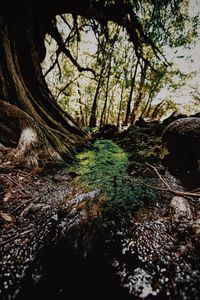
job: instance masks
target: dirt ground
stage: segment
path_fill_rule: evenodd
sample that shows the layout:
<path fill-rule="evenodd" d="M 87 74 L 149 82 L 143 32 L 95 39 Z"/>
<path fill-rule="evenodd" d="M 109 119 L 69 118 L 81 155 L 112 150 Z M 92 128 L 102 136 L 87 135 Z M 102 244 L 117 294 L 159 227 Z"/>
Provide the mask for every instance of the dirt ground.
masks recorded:
<path fill-rule="evenodd" d="M 9 159 L 2 154 L 0 172 L 0 257 L 0 291 L 1 299 L 34 299 L 42 295 L 43 299 L 64 299 L 68 296 L 77 298 L 81 290 L 83 295 L 90 299 L 96 298 L 120 296 L 124 299 L 178 299 L 191 300 L 200 298 L 200 290 L 199 286 L 200 276 L 199 238 L 200 234 L 200 197 L 183 194 L 176 194 L 176 192 L 186 193 L 178 180 L 169 173 L 167 169 L 157 163 L 156 168 L 152 168 L 151 164 L 144 166 L 144 173 L 151 178 L 151 183 L 153 187 L 160 189 L 161 201 L 152 206 L 141 209 L 134 214 L 129 222 L 123 227 L 112 230 L 104 236 L 100 230 L 95 227 L 91 221 L 98 218 L 98 202 L 100 191 L 96 190 L 88 193 L 76 186 L 73 181 L 77 174 L 69 171 L 68 167 L 52 165 L 44 169 L 39 168 L 29 169 Z M 141 171 L 137 164 L 131 162 L 130 172 L 134 175 Z M 87 207 L 88 201 L 93 204 Z M 179 198 L 172 201 L 174 196 Z"/>

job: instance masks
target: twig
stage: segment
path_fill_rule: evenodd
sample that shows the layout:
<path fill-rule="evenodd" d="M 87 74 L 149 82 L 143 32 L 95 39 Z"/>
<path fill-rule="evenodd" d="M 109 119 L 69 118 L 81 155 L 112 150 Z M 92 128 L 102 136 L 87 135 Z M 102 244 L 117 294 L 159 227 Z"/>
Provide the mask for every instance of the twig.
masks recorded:
<path fill-rule="evenodd" d="M 198 188 L 197 188 L 191 191 L 192 192 L 196 192 L 200 191 L 200 187 Z"/>
<path fill-rule="evenodd" d="M 144 182 L 140 182 L 144 185 L 150 188 L 167 192 L 173 193 L 174 195 L 186 197 L 200 197 L 200 193 L 189 192 L 185 192 L 179 191 L 172 189 L 169 185 L 162 177 L 156 168 L 157 167 L 155 167 L 148 163 L 145 164 L 150 167 L 150 168 L 154 170 L 154 171 L 161 181 L 166 187 L 167 188 L 162 188 L 155 186 L 147 184 Z"/>
<path fill-rule="evenodd" d="M 167 188 L 168 189 L 170 189 L 170 186 L 168 184 L 162 177 L 156 168 L 157 167 L 155 167 L 148 163 L 146 163 L 146 165 L 153 169 L 156 174 L 163 183 Z"/>
<path fill-rule="evenodd" d="M 0 246 L 2 246 L 19 237 L 21 237 L 33 231 L 35 229 L 33 228 L 29 229 L 28 229 L 20 233 L 18 233 L 8 239 L 1 242 L 0 241 Z"/>
<path fill-rule="evenodd" d="M 12 209 L 12 214 L 25 205 L 23 204 L 25 203 L 20 203 L 13 211 Z"/>
<path fill-rule="evenodd" d="M 18 182 L 17 182 L 7 174 L 0 174 L 0 177 L 4 177 L 11 181 L 17 185 L 18 185 Z"/>
<path fill-rule="evenodd" d="M 70 85 L 80 77 L 81 76 L 79 73 L 79 75 L 74 78 L 74 79 L 69 82 L 63 87 L 60 89 L 56 87 L 59 92 L 56 97 L 57 100 L 58 98 L 59 97 L 61 93 L 64 93 L 62 92 L 70 86 L 68 85 Z"/>
<path fill-rule="evenodd" d="M 19 236 L 23 236 L 27 234 L 28 233 L 32 232 L 34 229 L 35 228 L 30 228 L 32 229 L 28 229 L 20 233 L 19 232 Z"/>
<path fill-rule="evenodd" d="M 23 217 L 27 215 L 28 212 L 34 204 L 33 202 L 29 204 L 28 204 L 21 213 L 20 216 L 20 217 L 24 218 Z"/>
<path fill-rule="evenodd" d="M 78 70 L 80 72 L 87 71 L 91 72 L 94 76 L 95 78 L 96 76 L 96 72 L 92 69 L 88 67 L 84 67 L 80 66 L 78 62 L 73 56 L 68 48 L 66 48 L 65 42 L 64 42 L 62 37 L 56 26 L 53 26 L 51 23 L 52 27 L 51 25 L 48 29 L 48 32 L 57 43 L 59 47 L 59 52 L 62 52 L 66 57 L 70 59 L 70 60 L 73 64 Z M 45 74 L 45 76 L 46 76 L 49 71 L 48 70 Z"/>
<path fill-rule="evenodd" d="M 34 179 L 38 178 L 36 176 L 32 174 L 21 170 L 15 169 L 11 167 L 6 167 L 8 168 L 2 167 L 0 167 L 1 176 L 2 175 L 12 172 L 18 173 L 32 178 Z"/>
<path fill-rule="evenodd" d="M 24 171 L 18 170 L 11 170 L 18 173 L 29 177 L 35 179 L 37 179 L 37 176 L 34 175 Z"/>
<path fill-rule="evenodd" d="M 164 191 L 168 192 L 170 190 L 163 188 L 162 188 L 148 184 L 143 181 L 139 181 L 139 183 L 149 188 L 156 189 L 157 190 Z"/>
<path fill-rule="evenodd" d="M 1 242 L 0 241 L 0 246 L 4 245 L 8 243 L 13 240 L 19 236 L 19 233 L 16 234 L 8 239 Z"/>
<path fill-rule="evenodd" d="M 12 178 L 11 177 L 10 175 L 6 174 L 0 174 L 0 177 L 4 177 L 11 181 L 12 182 L 16 185 L 21 189 L 21 193 L 22 191 L 27 197 L 28 193 L 21 185 L 21 184 Z"/>

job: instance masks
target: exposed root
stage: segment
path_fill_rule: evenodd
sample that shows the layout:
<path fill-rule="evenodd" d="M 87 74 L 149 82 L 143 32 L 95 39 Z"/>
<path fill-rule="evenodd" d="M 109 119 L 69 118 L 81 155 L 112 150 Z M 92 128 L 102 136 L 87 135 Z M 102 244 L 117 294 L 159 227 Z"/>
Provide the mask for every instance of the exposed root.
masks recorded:
<path fill-rule="evenodd" d="M 61 126 L 63 125 L 51 127 L 40 119 L 36 113 L 34 116 L 28 114 L 24 111 L 15 106 L 1 100 L 0 101 L 0 150 L 4 152 L 9 150 L 9 153 L 12 158 L 21 162 L 26 165 L 33 166 L 42 166 L 50 162 L 62 162 L 72 160 L 73 155 L 77 148 L 81 147 L 83 144 L 88 143 L 86 136 L 79 136 L 78 133 L 73 133 L 74 128 L 71 119 L 68 123 L 69 127 L 67 130 Z M 80 134 L 84 135 L 80 128 Z M 71 128 L 72 132 L 69 132 Z"/>

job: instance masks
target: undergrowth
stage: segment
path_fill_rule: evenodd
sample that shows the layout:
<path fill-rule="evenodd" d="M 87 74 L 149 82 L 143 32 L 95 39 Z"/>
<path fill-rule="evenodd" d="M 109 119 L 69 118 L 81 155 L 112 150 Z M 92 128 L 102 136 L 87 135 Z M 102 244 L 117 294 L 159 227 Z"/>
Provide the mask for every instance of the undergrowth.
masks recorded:
<path fill-rule="evenodd" d="M 134 212 L 142 207 L 150 205 L 158 201 L 159 199 L 158 193 L 138 184 L 142 177 L 132 177 L 127 174 L 128 158 L 128 154 L 114 142 L 110 140 L 99 140 L 94 143 L 94 149 L 77 154 L 77 163 L 72 166 L 71 170 L 77 173 L 79 176 L 75 179 L 77 184 L 87 191 L 93 190 L 99 188 L 107 198 L 107 202 L 102 211 L 102 216 L 103 226 L 107 226 L 110 224 L 116 225 L 116 223 L 122 223 L 129 220 Z"/>

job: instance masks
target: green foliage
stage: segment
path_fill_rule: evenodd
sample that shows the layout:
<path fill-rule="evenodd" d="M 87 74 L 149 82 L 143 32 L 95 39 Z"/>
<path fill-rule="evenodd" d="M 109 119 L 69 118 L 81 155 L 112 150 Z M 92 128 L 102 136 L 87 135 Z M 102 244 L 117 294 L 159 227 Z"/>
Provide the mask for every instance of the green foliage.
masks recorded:
<path fill-rule="evenodd" d="M 159 200 L 158 194 L 151 190 L 141 186 L 139 183 L 139 178 L 135 179 L 125 180 L 124 179 L 120 180 L 116 188 L 114 188 L 110 194 L 110 201 L 108 202 L 108 206 L 106 212 L 109 216 L 109 218 L 113 219 L 118 222 L 123 222 L 128 220 L 132 215 L 135 211 L 145 206 L 151 205 L 155 203 Z"/>
<path fill-rule="evenodd" d="M 108 200 L 107 204 L 104 208 L 102 217 L 105 224 L 105 221 L 107 225 L 111 222 L 122 222 L 127 221 L 136 210 L 142 207 L 158 200 L 158 194 L 140 185 L 139 182 L 140 178 L 131 178 L 127 173 L 128 158 L 127 153 L 123 151 L 120 147 L 110 140 L 102 140 L 95 142 L 93 150 L 84 152 L 77 154 L 78 164 L 73 165 L 71 169 L 80 175 L 77 180 L 77 184 L 84 186 L 84 189 L 88 190 L 92 190 L 99 187 L 107 196 Z"/>
<path fill-rule="evenodd" d="M 55 66 L 46 78 L 49 86 L 59 105 L 73 117 L 82 126 L 88 126 L 95 96 L 97 90 L 97 102 L 95 114 L 98 127 L 106 98 L 107 104 L 105 114 L 105 123 L 121 123 L 124 119 L 131 88 L 135 65 L 139 54 L 143 56 L 148 67 L 142 86 L 140 84 L 141 73 L 144 73 L 141 58 L 134 85 L 131 107 L 135 114 L 136 118 L 142 114 L 150 119 L 156 103 L 164 101 L 170 97 L 176 102 L 175 91 L 184 90 L 190 73 L 185 74 L 179 71 L 174 62 L 175 55 L 181 53 L 185 65 L 184 49 L 193 45 L 197 35 L 198 16 L 190 17 L 188 13 L 188 0 L 162 1 L 135 1 L 129 0 L 126 4 L 131 7 L 133 13 L 130 17 L 136 15 L 137 19 L 135 33 L 137 40 L 133 46 L 126 31 L 117 24 L 111 22 L 99 23 L 95 20 L 87 20 L 79 16 L 75 20 L 70 14 L 57 18 L 57 26 L 66 44 L 66 48 L 70 50 L 73 57 L 80 67 L 94 69 L 96 76 L 90 71 L 80 72 L 74 64 L 61 53 L 57 58 L 58 50 L 54 41 L 47 36 L 48 52 L 44 64 L 44 74 L 57 59 Z M 99 7 L 109 5 L 116 6 L 118 1 L 98 1 Z M 159 106 L 160 111 L 156 114 L 159 118 L 163 113 L 167 113 L 168 105 Z M 163 57 L 168 51 L 168 65 Z M 122 5 L 127 1 L 121 1 Z M 66 22 L 62 21 L 64 16 Z M 135 53 L 136 47 L 138 54 Z"/>
<path fill-rule="evenodd" d="M 98 128 L 85 127 L 84 130 L 86 133 L 90 134 L 96 131 L 97 129 Z"/>

